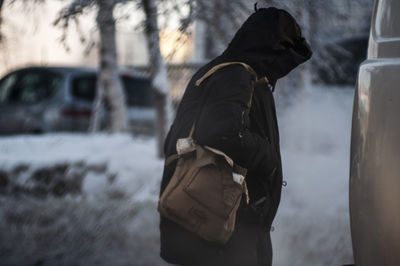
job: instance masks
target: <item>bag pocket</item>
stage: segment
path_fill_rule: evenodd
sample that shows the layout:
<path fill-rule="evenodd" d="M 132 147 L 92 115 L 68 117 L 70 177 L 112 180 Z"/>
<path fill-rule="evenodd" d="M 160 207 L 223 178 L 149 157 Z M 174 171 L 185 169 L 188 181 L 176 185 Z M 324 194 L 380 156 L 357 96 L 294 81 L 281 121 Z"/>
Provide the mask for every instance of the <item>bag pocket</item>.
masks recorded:
<path fill-rule="evenodd" d="M 201 150 L 198 154 L 198 163 L 196 167 L 185 186 L 184 191 L 194 200 L 214 214 L 226 220 L 232 213 L 240 202 L 243 192 L 243 186 L 233 181 L 232 169 L 223 157 L 215 154 L 213 152 L 200 148 Z"/>

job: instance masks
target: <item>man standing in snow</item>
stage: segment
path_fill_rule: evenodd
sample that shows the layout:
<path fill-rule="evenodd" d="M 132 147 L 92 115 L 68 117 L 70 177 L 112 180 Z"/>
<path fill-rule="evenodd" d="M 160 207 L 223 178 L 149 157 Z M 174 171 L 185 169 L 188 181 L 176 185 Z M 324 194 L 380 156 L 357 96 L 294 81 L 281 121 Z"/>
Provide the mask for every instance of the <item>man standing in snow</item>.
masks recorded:
<path fill-rule="evenodd" d="M 235 230 L 228 242 L 224 245 L 208 242 L 188 231 L 161 215 L 160 229 L 161 235 L 161 256 L 168 262 L 181 265 L 197 266 L 266 266 L 272 264 L 272 248 L 269 232 L 280 201 L 282 178 L 278 128 L 272 92 L 277 80 L 287 74 L 293 69 L 310 58 L 312 53 L 310 47 L 302 36 L 300 28 L 293 17 L 286 11 L 274 8 L 258 9 L 249 17 L 238 31 L 225 51 L 195 73 L 188 85 L 165 143 L 165 153 L 167 157 L 176 153 L 176 140 L 188 136 L 193 122 L 201 109 L 197 122 L 194 137 L 198 144 L 209 146 L 224 152 L 237 164 L 248 169 L 246 179 L 250 200 L 250 205 L 241 204 L 237 213 Z M 240 65 L 229 65 L 217 71 L 211 75 L 200 90 L 194 83 L 214 66 L 228 62 L 242 62 L 250 66 L 255 72 L 259 80 L 266 81 L 253 83 L 252 75 Z M 174 172 L 176 165 L 176 161 L 165 166 L 161 187 L 161 193 L 164 191 Z M 203 89 L 209 91 L 206 103 L 201 103 Z M 246 110 L 247 102 L 253 92 L 251 110 Z"/>

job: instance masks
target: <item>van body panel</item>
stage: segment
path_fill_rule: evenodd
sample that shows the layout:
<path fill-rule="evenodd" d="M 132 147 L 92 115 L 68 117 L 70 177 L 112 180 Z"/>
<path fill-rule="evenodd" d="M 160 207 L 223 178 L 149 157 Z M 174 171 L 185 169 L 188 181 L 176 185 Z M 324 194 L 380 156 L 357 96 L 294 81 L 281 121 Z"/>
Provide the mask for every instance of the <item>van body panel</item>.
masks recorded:
<path fill-rule="evenodd" d="M 400 265 L 400 103 L 400 15 L 400 0 L 376 0 L 372 19 L 367 60 L 360 65 L 355 93 L 353 115 L 351 144 L 349 197 L 350 203 L 350 219 L 353 249 L 355 265 L 369 266 L 382 265 Z"/>

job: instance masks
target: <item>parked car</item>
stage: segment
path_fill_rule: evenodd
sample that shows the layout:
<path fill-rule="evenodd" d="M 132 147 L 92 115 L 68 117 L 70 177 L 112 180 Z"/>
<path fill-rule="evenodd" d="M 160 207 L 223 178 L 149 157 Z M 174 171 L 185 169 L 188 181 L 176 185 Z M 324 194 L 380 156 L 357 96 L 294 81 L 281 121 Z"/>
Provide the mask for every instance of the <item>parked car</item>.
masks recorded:
<path fill-rule="evenodd" d="M 367 266 L 372 265 L 392 266 L 400 265 L 400 116 L 400 15 L 400 0 L 376 0 L 372 20 L 367 60 L 360 65 L 355 94 L 352 129 L 350 168 L 350 206 L 351 230 L 355 265 Z"/>
<path fill-rule="evenodd" d="M 93 68 L 67 67 L 29 67 L 14 71 L 4 76 L 0 81 L 0 134 L 38 133 L 60 131 L 87 131 L 89 126 L 93 102 L 96 91 L 97 70 Z M 131 70 L 120 70 L 120 77 L 124 88 L 128 110 L 129 129 L 134 133 L 153 134 L 155 129 L 156 114 L 152 104 L 150 77 Z M 101 123 L 104 129 L 106 112 L 102 109 L 101 116 Z"/>

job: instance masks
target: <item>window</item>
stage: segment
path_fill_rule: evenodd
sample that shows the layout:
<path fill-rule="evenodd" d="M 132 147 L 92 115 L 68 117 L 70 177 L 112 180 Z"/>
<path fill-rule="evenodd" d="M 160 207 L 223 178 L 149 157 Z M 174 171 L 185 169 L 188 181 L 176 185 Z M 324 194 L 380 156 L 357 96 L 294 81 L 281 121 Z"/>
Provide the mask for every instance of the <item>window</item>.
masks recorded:
<path fill-rule="evenodd" d="M 134 106 L 147 107 L 152 106 L 151 87 L 150 80 L 141 78 L 134 78 L 127 76 L 122 76 L 121 78 L 123 87 L 125 92 L 126 101 L 128 106 Z M 95 97 L 96 93 L 96 84 L 97 80 L 95 75 L 88 75 L 75 78 L 72 82 L 72 95 L 77 98 L 88 101 L 93 101 Z"/>
<path fill-rule="evenodd" d="M 122 82 L 125 89 L 126 99 L 128 106 L 133 106 L 148 107 L 152 106 L 151 85 L 150 80 L 141 78 L 135 78 L 124 76 L 122 78 Z"/>
<path fill-rule="evenodd" d="M 17 75 L 16 73 L 12 73 L 5 77 L 0 81 L 0 104 L 3 103 L 7 102 L 9 94 L 11 90 L 11 89 L 15 84 L 17 79 Z"/>
<path fill-rule="evenodd" d="M 77 98 L 88 101 L 93 101 L 95 97 L 96 91 L 96 76 L 94 75 L 90 75 L 88 76 L 78 77 L 73 80 L 72 85 L 72 95 Z"/>
<path fill-rule="evenodd" d="M 18 78 L 15 85 L 12 88 L 9 94 L 8 98 L 8 102 L 35 103 L 50 97 L 54 94 L 59 87 L 63 78 L 58 74 L 46 71 L 38 71 L 27 71 L 18 73 Z"/>

